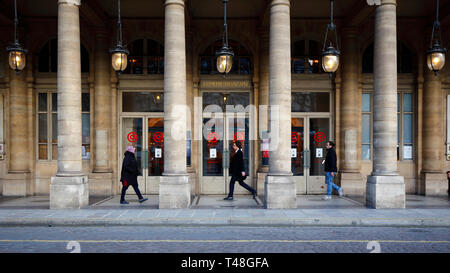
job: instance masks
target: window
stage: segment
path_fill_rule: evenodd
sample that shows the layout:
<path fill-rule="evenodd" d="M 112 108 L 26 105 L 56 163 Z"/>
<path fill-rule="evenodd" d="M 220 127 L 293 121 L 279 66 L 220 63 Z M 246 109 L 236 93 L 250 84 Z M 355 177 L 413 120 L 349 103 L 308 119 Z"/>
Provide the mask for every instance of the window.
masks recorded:
<path fill-rule="evenodd" d="M 397 160 L 413 160 L 413 145 L 414 141 L 413 132 L 413 120 L 414 122 L 413 113 L 413 94 L 406 92 L 399 92 L 398 95 L 397 105 L 398 125 L 397 138 L 398 142 L 397 149 Z"/>
<path fill-rule="evenodd" d="M 47 92 L 38 93 L 38 111 L 37 115 L 38 139 L 38 160 L 57 160 L 58 153 L 57 146 L 58 129 L 57 114 L 57 93 Z M 89 93 L 82 93 L 82 159 L 90 159 L 90 99 Z"/>
<path fill-rule="evenodd" d="M 88 93 L 82 93 L 82 159 L 90 159 L 90 94 Z"/>
<path fill-rule="evenodd" d="M 164 112 L 164 99 L 163 92 L 123 92 L 122 99 L 122 111 L 125 112 Z"/>
<path fill-rule="evenodd" d="M 397 40 L 397 73 L 413 73 L 413 68 L 414 56 L 411 51 L 407 48 L 403 42 Z M 373 73 L 373 68 L 374 62 L 373 64 L 374 54 L 374 45 L 373 43 L 367 47 L 363 54 L 362 69 L 363 73 Z"/>
<path fill-rule="evenodd" d="M 372 118 L 372 114 L 371 93 L 362 93 L 362 130 L 361 137 L 362 153 L 361 151 L 362 160 L 371 160 L 371 144 L 372 134 L 371 130 Z"/>
<path fill-rule="evenodd" d="M 57 72 L 57 64 L 58 50 L 57 48 L 58 44 L 57 39 L 52 39 L 46 43 L 42 48 L 39 53 L 38 64 L 38 72 Z M 89 73 L 89 54 L 85 47 L 82 45 L 80 46 L 81 70 L 82 73 Z"/>
<path fill-rule="evenodd" d="M 129 47 L 130 53 L 128 57 L 128 64 L 126 70 L 122 73 L 129 74 L 164 74 L 164 47 L 159 43 L 153 40 L 149 39 L 139 39 L 131 43 Z"/>
<path fill-rule="evenodd" d="M 295 42 L 291 48 L 291 71 L 293 74 L 306 73 L 321 73 L 320 54 L 321 56 L 319 43 L 317 41 L 309 40 L 302 40 Z"/>
<path fill-rule="evenodd" d="M 398 93 L 397 104 L 397 160 L 413 160 L 414 156 L 414 107 L 413 103 L 414 99 L 412 92 L 402 92 L 404 91 Z M 361 149 L 362 160 L 371 160 L 372 156 L 372 132 L 373 124 L 372 115 L 373 111 L 372 100 L 372 93 L 362 93 L 362 118 Z"/>
<path fill-rule="evenodd" d="M 229 45 L 232 49 L 234 53 L 233 61 L 231 69 L 230 74 L 246 75 L 252 75 L 252 60 L 250 52 L 238 42 L 229 39 Z M 211 74 L 218 74 L 216 63 L 216 52 L 222 48 L 222 39 L 214 43 L 208 47 L 206 49 L 201 55 L 199 65 L 200 74 L 206 75 Z"/>
<path fill-rule="evenodd" d="M 294 112 L 330 112 L 330 93 L 326 92 L 292 92 L 292 96 L 291 111 Z"/>

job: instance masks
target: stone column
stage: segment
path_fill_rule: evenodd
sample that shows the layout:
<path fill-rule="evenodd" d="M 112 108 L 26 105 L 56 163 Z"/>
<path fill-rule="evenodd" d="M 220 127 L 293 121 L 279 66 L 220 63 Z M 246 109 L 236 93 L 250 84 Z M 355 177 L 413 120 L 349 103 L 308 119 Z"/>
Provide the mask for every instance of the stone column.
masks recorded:
<path fill-rule="evenodd" d="M 28 112 L 27 83 L 26 78 L 29 64 L 27 64 L 26 70 L 16 73 L 16 71 L 9 69 L 10 76 L 9 91 L 9 134 L 6 143 L 7 158 L 9 161 L 7 166 L 8 172 L 5 177 L 3 183 L 3 196 L 25 196 L 30 193 L 30 179 L 28 135 Z"/>
<path fill-rule="evenodd" d="M 82 170 L 81 148 L 82 144 L 81 131 L 81 72 L 80 49 L 80 34 L 79 11 L 80 0 L 58 0 L 58 70 L 57 77 L 58 99 L 58 168 L 56 176 L 51 178 L 50 193 L 50 209 L 75 208 L 80 208 L 88 205 L 89 194 L 88 191 L 88 181 L 87 177 L 83 175 Z"/>
<path fill-rule="evenodd" d="M 95 133 L 94 137 L 95 141 L 95 153 L 94 172 L 111 172 L 110 157 L 108 149 L 110 134 L 111 111 L 110 106 L 111 93 L 110 84 L 110 57 L 108 53 L 108 37 L 106 32 L 98 32 L 96 34 L 94 70 L 95 68 L 94 93 L 94 127 Z"/>
<path fill-rule="evenodd" d="M 93 125 L 94 131 L 93 135 L 94 143 L 91 147 L 93 147 L 93 172 L 89 174 L 90 188 L 91 195 L 111 195 L 113 192 L 112 186 L 113 176 L 112 169 L 111 138 L 111 124 L 113 116 L 111 109 L 112 92 L 111 91 L 111 77 L 110 72 L 111 68 L 110 57 L 108 50 L 109 40 L 107 31 L 101 28 L 96 30 L 95 37 L 95 44 L 94 61 L 92 67 L 94 67 L 94 74 L 92 86 L 94 100 L 93 101 Z"/>
<path fill-rule="evenodd" d="M 271 132 L 269 159 L 269 172 L 266 178 L 265 187 L 265 202 L 266 208 L 296 208 L 296 186 L 293 180 L 291 169 L 291 159 L 290 155 L 291 143 L 291 74 L 290 55 L 291 51 L 290 46 L 290 0 L 272 0 L 270 10 L 269 81 L 269 101 L 270 107 L 269 118 L 270 134 Z"/>
<path fill-rule="evenodd" d="M 340 142 L 341 146 L 340 161 L 340 180 L 344 194 L 362 194 L 363 190 L 362 176 L 360 172 L 361 165 L 358 151 L 360 148 L 358 144 L 359 134 L 358 135 L 359 123 L 359 116 L 361 115 L 359 81 L 359 66 L 358 33 L 358 28 L 345 28 L 343 32 L 343 48 L 341 78 L 342 76 L 342 85 L 340 97 Z"/>
<path fill-rule="evenodd" d="M 443 125 L 444 123 L 442 112 L 445 112 L 444 100 L 442 89 L 442 85 L 440 75 L 437 76 L 425 66 L 424 71 L 423 113 L 423 127 L 422 131 L 423 137 L 423 143 L 422 150 L 423 158 L 421 178 L 421 193 L 428 195 L 447 195 L 447 188 L 448 186 L 446 176 L 442 171 L 444 170 L 444 154 L 442 147 L 445 142 L 445 133 Z"/>
<path fill-rule="evenodd" d="M 184 0 L 165 0 L 165 32 L 164 61 L 165 65 L 164 72 L 164 159 L 164 173 L 161 177 L 159 191 L 159 208 L 187 208 L 190 204 L 190 189 L 189 178 L 186 168 L 186 114 L 189 109 L 186 104 L 186 62 Z"/>
<path fill-rule="evenodd" d="M 267 174 L 269 169 L 267 165 L 262 165 L 262 138 L 265 136 L 261 133 L 268 130 L 268 116 L 269 94 L 269 40 L 270 42 L 269 35 L 270 36 L 268 28 L 263 28 L 259 30 L 260 43 L 259 70 L 259 94 L 258 100 L 259 104 L 258 109 L 258 122 L 259 120 L 258 127 L 259 131 L 258 138 L 259 143 L 257 152 L 259 153 L 259 157 L 257 179 L 257 187 L 258 195 L 264 195 L 265 181 Z"/>
<path fill-rule="evenodd" d="M 374 84 L 373 137 L 373 170 L 371 176 L 368 176 L 366 188 L 366 206 L 376 208 L 405 208 L 405 189 L 404 178 L 398 175 L 396 146 L 397 142 L 397 52 L 396 17 L 396 0 L 381 0 L 381 5 L 376 7 L 375 24 L 374 61 Z"/>

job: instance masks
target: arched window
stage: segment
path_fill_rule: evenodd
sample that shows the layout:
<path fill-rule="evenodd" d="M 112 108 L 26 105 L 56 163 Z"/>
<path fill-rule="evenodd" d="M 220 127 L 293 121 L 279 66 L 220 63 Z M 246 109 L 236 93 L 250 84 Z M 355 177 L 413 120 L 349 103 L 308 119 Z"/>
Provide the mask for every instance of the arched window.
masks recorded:
<path fill-rule="evenodd" d="M 250 52 L 243 46 L 239 43 L 233 40 L 229 40 L 229 45 L 232 49 L 234 53 L 232 68 L 230 74 L 248 75 L 252 75 L 252 60 Z M 218 74 L 216 63 L 216 57 L 215 53 L 222 47 L 222 40 L 218 40 L 208 47 L 205 50 L 200 56 L 200 61 L 199 66 L 200 74 Z"/>
<path fill-rule="evenodd" d="M 413 65 L 414 55 L 404 43 L 400 41 L 397 41 L 397 73 L 413 73 Z M 373 73 L 373 68 L 374 62 L 373 64 L 374 54 L 374 45 L 373 43 L 367 47 L 363 54 L 362 69 L 362 73 Z"/>
<path fill-rule="evenodd" d="M 319 42 L 312 40 L 301 40 L 296 42 L 295 42 L 291 48 L 291 71 L 293 74 L 306 73 L 321 73 L 320 55 L 320 46 Z"/>
<path fill-rule="evenodd" d="M 128 64 L 126 70 L 123 72 L 126 74 L 164 74 L 164 48 L 161 44 L 156 41 L 149 39 L 140 39 L 132 42 L 129 46 L 130 54 L 128 57 Z"/>
<path fill-rule="evenodd" d="M 42 47 L 39 53 L 38 62 L 38 72 L 57 72 L 57 63 L 58 51 L 57 46 L 58 44 L 57 39 L 51 39 Z M 81 68 L 81 73 L 89 73 L 89 54 L 85 47 L 82 45 L 80 46 Z"/>

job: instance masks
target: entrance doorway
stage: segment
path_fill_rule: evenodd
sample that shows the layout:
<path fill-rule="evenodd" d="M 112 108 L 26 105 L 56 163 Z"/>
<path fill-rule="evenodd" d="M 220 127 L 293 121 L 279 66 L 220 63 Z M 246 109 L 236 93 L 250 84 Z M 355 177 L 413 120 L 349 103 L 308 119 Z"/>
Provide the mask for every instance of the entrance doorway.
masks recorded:
<path fill-rule="evenodd" d="M 239 115 L 233 114 L 221 114 L 214 117 L 203 117 L 203 124 L 202 157 L 202 168 L 201 191 L 204 194 L 228 194 L 229 190 L 229 181 L 231 177 L 229 173 L 229 164 L 231 159 L 234 155 L 234 151 L 232 145 L 234 141 L 238 141 L 242 143 L 242 149 L 244 157 L 245 171 L 247 175 L 246 183 L 251 184 L 252 178 L 250 156 L 252 153 L 252 148 L 250 144 L 249 115 Z M 249 193 L 243 188 L 239 187 L 235 187 L 234 193 L 239 194 Z"/>
<path fill-rule="evenodd" d="M 233 141 L 238 141 L 242 143 L 242 149 L 244 157 L 245 171 L 247 175 L 246 183 L 252 185 L 253 177 L 253 170 L 252 161 L 253 149 L 251 140 L 253 134 L 251 126 L 252 122 L 251 112 L 248 107 L 250 100 L 250 92 L 233 91 L 228 93 L 210 92 L 202 92 L 202 101 L 203 109 L 201 126 L 202 132 L 202 144 L 199 150 L 200 170 L 200 194 L 228 194 L 229 190 L 229 181 L 231 177 L 228 170 L 231 158 L 235 155 L 232 147 Z M 233 192 L 237 194 L 246 194 L 249 192 L 238 185 Z"/>
<path fill-rule="evenodd" d="M 326 151 L 325 145 L 328 140 L 332 139 L 331 132 L 331 120 L 329 116 L 297 114 L 292 114 L 291 152 L 292 172 L 297 185 L 297 193 L 302 194 L 322 194 L 326 192 L 325 175 L 323 163 L 325 159 Z"/>
<path fill-rule="evenodd" d="M 157 194 L 159 191 L 159 178 L 162 174 L 164 169 L 164 117 L 153 115 L 148 115 L 146 116 L 137 116 L 133 117 L 127 116 L 121 118 L 121 134 L 122 138 L 120 151 L 122 152 L 119 162 L 120 164 L 119 172 L 121 171 L 123 159 L 123 154 L 125 153 L 127 146 L 131 145 L 136 148 L 136 157 L 140 174 L 138 177 L 138 184 L 140 189 L 143 194 Z M 126 194 L 135 194 L 133 190 L 128 190 Z"/>

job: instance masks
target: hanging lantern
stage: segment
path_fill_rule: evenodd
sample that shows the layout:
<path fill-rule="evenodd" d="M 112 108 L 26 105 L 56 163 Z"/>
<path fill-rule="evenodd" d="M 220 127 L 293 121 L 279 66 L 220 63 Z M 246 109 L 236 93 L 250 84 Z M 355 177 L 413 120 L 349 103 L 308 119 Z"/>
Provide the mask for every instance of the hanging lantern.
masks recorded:
<path fill-rule="evenodd" d="M 442 42 L 442 38 L 440 25 L 439 20 L 439 0 L 436 0 L 436 19 L 434 23 L 432 31 L 432 35 L 429 49 L 427 52 L 427 65 L 430 70 L 434 72 L 435 75 L 437 75 L 438 71 L 442 70 L 445 64 L 445 57 L 446 49 L 441 47 Z"/>
<path fill-rule="evenodd" d="M 333 22 L 333 16 L 334 0 L 330 0 L 330 24 L 328 24 L 326 32 L 322 52 L 322 67 L 325 72 L 330 73 L 330 77 L 334 72 L 336 72 L 339 66 L 339 62 L 340 52 L 338 48 L 338 42 L 337 37 L 336 26 Z M 334 33 L 335 37 L 335 41 L 336 49 L 333 45 L 331 41 L 328 47 L 326 47 L 328 36 L 329 31 Z"/>
<path fill-rule="evenodd" d="M 226 74 L 230 72 L 232 67 L 234 54 L 232 50 L 228 45 L 227 25 L 226 22 L 226 7 L 228 0 L 223 0 L 224 6 L 224 24 L 223 43 L 222 48 L 218 51 L 216 53 L 216 64 L 218 72 L 224 76 L 224 78 Z"/>
<path fill-rule="evenodd" d="M 9 54 L 9 64 L 10 68 L 18 72 L 24 69 L 26 64 L 26 58 L 27 50 L 23 48 L 20 44 L 18 40 L 17 33 L 18 18 L 17 17 L 17 5 L 16 0 L 14 2 L 15 19 L 14 20 L 14 42 L 11 46 L 7 47 L 7 51 Z"/>
<path fill-rule="evenodd" d="M 118 36 L 118 40 L 117 44 L 115 48 L 110 50 L 110 52 L 112 55 L 112 66 L 115 71 L 120 75 L 120 73 L 124 71 L 127 67 L 127 61 L 128 63 L 127 56 L 129 55 L 129 51 L 127 50 L 125 46 L 122 45 L 122 31 L 121 27 L 120 8 L 120 0 L 118 0 L 118 31 L 117 29 Z"/>

